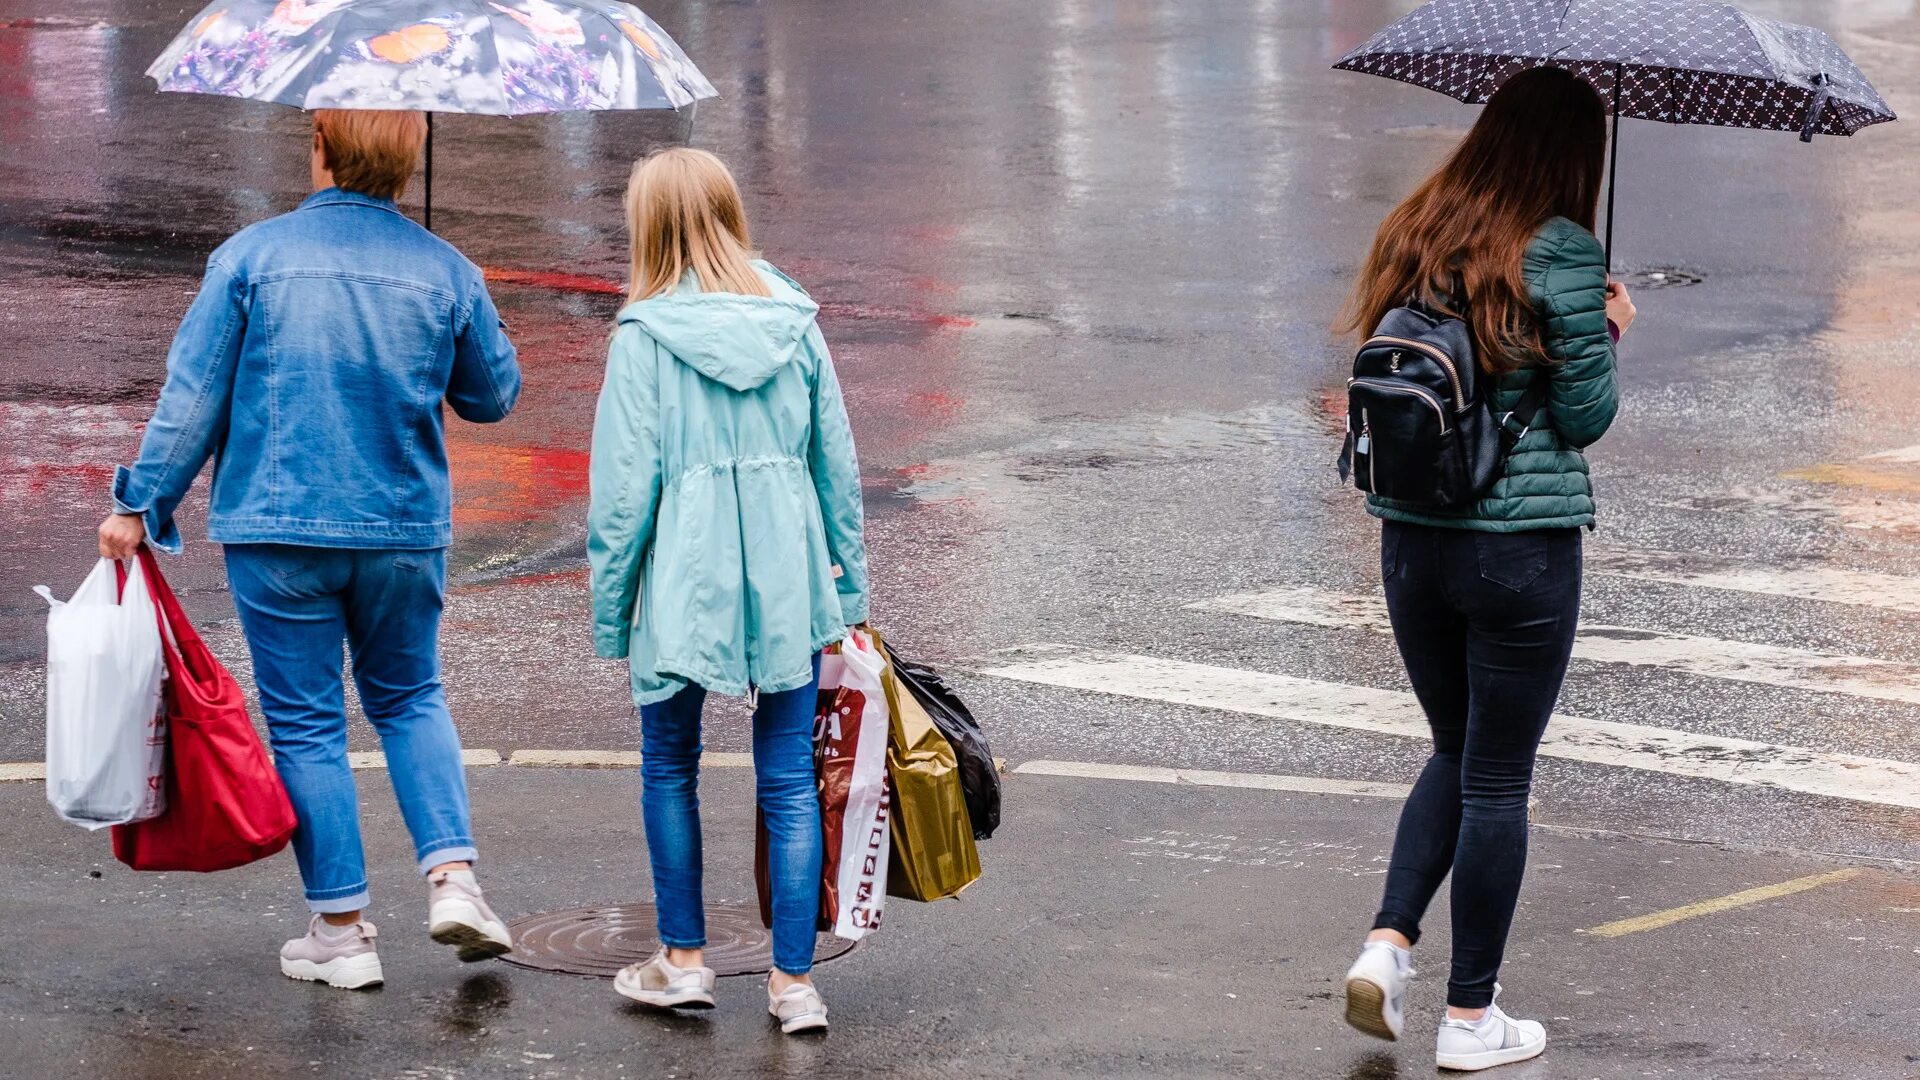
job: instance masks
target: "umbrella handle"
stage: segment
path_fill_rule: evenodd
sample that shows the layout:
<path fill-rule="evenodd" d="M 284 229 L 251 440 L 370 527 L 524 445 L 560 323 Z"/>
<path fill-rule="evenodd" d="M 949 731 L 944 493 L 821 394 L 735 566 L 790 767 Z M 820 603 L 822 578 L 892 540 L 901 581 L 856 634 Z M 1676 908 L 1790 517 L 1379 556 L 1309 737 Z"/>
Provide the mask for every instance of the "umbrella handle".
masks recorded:
<path fill-rule="evenodd" d="M 1800 142 L 1811 143 L 1819 125 L 1820 120 L 1831 97 L 1831 78 L 1823 72 L 1813 75 L 1812 80 L 1815 91 L 1802 122 L 1800 133 Z"/>

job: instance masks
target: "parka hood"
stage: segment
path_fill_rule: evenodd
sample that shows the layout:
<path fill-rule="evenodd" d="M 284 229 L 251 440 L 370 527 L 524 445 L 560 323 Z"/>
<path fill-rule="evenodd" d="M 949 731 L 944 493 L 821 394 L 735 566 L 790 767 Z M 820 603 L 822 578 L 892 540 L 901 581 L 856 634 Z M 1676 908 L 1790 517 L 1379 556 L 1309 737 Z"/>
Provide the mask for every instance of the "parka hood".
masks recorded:
<path fill-rule="evenodd" d="M 773 292 L 771 298 L 700 290 L 691 275 L 671 292 L 630 304 L 619 313 L 619 322 L 633 322 L 675 357 L 709 377 L 737 391 L 751 390 L 765 383 L 798 355 L 817 315 L 818 305 L 773 266 L 757 260 L 754 265 Z"/>

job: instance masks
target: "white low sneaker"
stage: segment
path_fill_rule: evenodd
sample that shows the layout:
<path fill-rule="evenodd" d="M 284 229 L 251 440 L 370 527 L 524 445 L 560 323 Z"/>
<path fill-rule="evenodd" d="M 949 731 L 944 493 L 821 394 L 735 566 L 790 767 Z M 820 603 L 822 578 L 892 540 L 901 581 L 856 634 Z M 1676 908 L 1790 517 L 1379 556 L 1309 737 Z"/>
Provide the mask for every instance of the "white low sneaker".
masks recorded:
<path fill-rule="evenodd" d="M 512 950 L 513 942 L 508 927 L 495 914 L 485 900 L 471 870 L 438 871 L 429 877 L 430 887 L 429 932 L 433 941 L 455 947 L 460 961 L 477 962 L 500 956 Z"/>
<path fill-rule="evenodd" d="M 782 1031 L 787 1034 L 822 1031 L 828 1027 L 827 1009 L 817 989 L 813 985 L 795 983 L 776 996 L 769 990 L 769 1014 L 781 1022 Z"/>
<path fill-rule="evenodd" d="M 1415 971 L 1410 965 L 1411 952 L 1384 941 L 1367 942 L 1346 976 L 1346 1021 L 1361 1032 L 1389 1040 L 1397 1040 L 1403 1032 L 1406 988 Z"/>
<path fill-rule="evenodd" d="M 295 980 L 321 982 L 340 989 L 361 989 L 379 986 L 383 981 L 382 966 L 375 947 L 377 932 L 373 923 L 362 921 L 348 927 L 332 927 L 317 914 L 311 917 L 308 935 L 285 942 L 280 954 L 280 966 L 283 974 Z"/>
<path fill-rule="evenodd" d="M 1477 1022 L 1444 1017 L 1437 1035 L 1436 1062 L 1439 1068 L 1457 1071 L 1476 1071 L 1538 1057 L 1546 1048 L 1546 1033 L 1543 1025 L 1536 1021 L 1512 1019 L 1495 1004 L 1490 1005 L 1485 1015 Z"/>
<path fill-rule="evenodd" d="M 628 965 L 615 976 L 615 989 L 621 995 L 647 1006 L 663 1009 L 709 1009 L 715 1006 L 714 992 L 717 973 L 705 966 L 686 968 L 676 967 L 667 960 L 665 950 L 661 949 L 646 961 Z"/>

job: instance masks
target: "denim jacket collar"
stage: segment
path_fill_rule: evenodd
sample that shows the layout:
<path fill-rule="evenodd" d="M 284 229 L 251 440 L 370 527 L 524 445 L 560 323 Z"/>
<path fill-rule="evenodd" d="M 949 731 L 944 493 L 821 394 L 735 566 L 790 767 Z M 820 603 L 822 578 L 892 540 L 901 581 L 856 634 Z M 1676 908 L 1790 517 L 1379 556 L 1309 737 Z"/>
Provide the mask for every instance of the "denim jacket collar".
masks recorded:
<path fill-rule="evenodd" d="M 330 187 L 311 195 L 300 203 L 299 209 L 338 204 L 355 204 L 381 209 L 400 214 L 397 204 L 392 200 L 344 190 L 337 187 Z"/>

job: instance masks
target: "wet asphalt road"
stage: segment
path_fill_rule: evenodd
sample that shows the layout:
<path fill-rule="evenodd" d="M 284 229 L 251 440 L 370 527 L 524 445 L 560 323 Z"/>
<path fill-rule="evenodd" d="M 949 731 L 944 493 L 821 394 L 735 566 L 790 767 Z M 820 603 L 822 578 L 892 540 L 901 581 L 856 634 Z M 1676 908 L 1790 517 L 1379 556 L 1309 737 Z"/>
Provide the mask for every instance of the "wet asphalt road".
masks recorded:
<path fill-rule="evenodd" d="M 1379 218 L 1470 124 L 1474 110 L 1413 87 L 1326 70 L 1332 59 L 1408 6 L 1359 0 L 1180 5 L 1039 0 L 1021 6 L 663 2 L 647 8 L 693 55 L 724 96 L 701 107 L 691 140 L 729 159 L 744 184 L 759 246 L 814 292 L 846 386 L 867 484 L 878 623 L 909 651 L 976 671 L 1000 648 L 1048 642 L 1361 687 L 1405 689 L 1390 643 L 1373 633 L 1190 610 L 1186 604 L 1284 585 L 1375 592 L 1374 529 L 1332 473 L 1343 356 L 1326 329 Z M 1588 541 L 1596 568 L 1666 552 L 1683 573 L 1914 575 L 1920 548 L 1920 463 L 1878 455 L 1920 442 L 1920 213 L 1913 196 L 1920 127 L 1897 123 L 1807 148 L 1789 134 L 1629 125 L 1623 130 L 1616 263 L 1626 271 L 1683 271 L 1700 283 L 1639 292 L 1640 320 L 1622 350 L 1622 419 L 1592 455 L 1604 520 Z M 44 607 L 27 585 L 69 590 L 85 572 L 112 465 L 130 456 L 206 253 L 233 231 L 304 197 L 306 127 L 288 109 L 153 93 L 142 69 L 191 12 L 179 2 L 5 0 L 0 17 L 0 763 L 39 757 Z M 438 121 L 435 226 L 489 271 L 527 367 L 528 391 L 513 419 L 487 428 L 450 423 L 458 493 L 455 591 L 445 638 L 450 696 L 469 747 L 634 749 L 622 670 L 590 657 L 583 562 L 584 454 L 608 325 L 626 265 L 618 197 L 634 156 L 690 135 L 687 117 L 639 114 Z M 1424 756 L 1417 740 L 956 672 L 955 675 L 1006 756 L 1407 782 Z M 1913 808 L 1586 762 L 1542 761 L 1538 820 L 1559 826 L 1910 862 L 1920 860 L 1920 815 Z M 1920 701 L 1578 660 L 1560 706 L 1577 718 L 1920 764 Z M 1920 664 L 1920 613 L 1886 607 L 1891 591 L 1850 603 L 1593 573 L 1586 621 L 1727 642 Z M 1750 4 L 1753 9 L 1830 28 L 1901 113 L 1920 113 L 1920 16 L 1911 0 Z M 211 641 L 243 675 L 245 660 L 213 547 L 200 541 L 169 569 Z M 743 713 L 725 706 L 709 720 L 710 749 L 744 749 Z M 1913 1020 L 1911 1000 L 1876 1007 Z M 182 524 L 202 536 L 197 498 Z"/>

